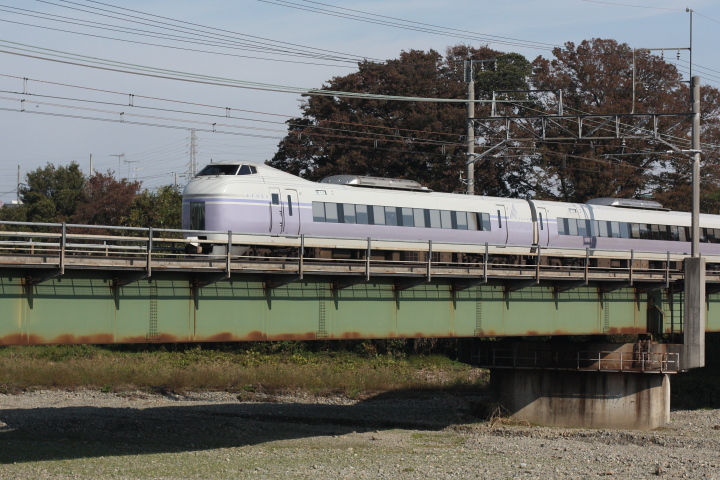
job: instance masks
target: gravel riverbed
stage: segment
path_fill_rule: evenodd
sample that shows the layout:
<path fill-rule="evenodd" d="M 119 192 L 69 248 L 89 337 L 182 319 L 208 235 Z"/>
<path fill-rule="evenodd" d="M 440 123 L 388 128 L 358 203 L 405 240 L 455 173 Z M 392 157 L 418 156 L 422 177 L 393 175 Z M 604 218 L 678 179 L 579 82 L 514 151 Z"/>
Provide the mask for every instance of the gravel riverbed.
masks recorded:
<path fill-rule="evenodd" d="M 479 399 L 467 395 L 431 392 L 397 392 L 356 400 L 340 397 L 242 395 L 210 392 L 184 395 L 131 392 L 121 394 L 92 391 L 35 391 L 14 395 L 0 395 L 0 479 L 312 479 L 317 480 L 356 479 L 546 479 L 618 478 L 627 479 L 680 478 L 720 480 L 720 410 L 674 411 L 670 425 L 647 432 L 555 428 L 483 421 L 474 415 Z"/>

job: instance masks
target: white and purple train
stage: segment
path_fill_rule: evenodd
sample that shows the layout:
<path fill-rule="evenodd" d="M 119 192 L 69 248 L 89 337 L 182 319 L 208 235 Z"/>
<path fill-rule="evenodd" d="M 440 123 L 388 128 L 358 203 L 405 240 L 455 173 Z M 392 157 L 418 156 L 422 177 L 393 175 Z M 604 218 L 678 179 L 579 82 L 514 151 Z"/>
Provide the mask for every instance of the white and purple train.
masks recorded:
<path fill-rule="evenodd" d="M 228 236 L 216 232 L 233 232 L 266 235 L 298 235 L 349 238 L 445 242 L 472 244 L 511 245 L 672 253 L 687 254 L 690 250 L 690 214 L 665 210 L 657 202 L 605 198 L 592 200 L 584 204 L 474 196 L 432 192 L 413 181 L 342 175 L 328 177 L 317 183 L 283 172 L 261 163 L 245 162 L 210 163 L 188 183 L 183 194 L 183 229 L 208 232 L 197 237 L 224 245 Z M 720 215 L 701 215 L 701 253 L 720 254 Z M 208 254 L 212 249 L 206 246 L 200 250 Z"/>

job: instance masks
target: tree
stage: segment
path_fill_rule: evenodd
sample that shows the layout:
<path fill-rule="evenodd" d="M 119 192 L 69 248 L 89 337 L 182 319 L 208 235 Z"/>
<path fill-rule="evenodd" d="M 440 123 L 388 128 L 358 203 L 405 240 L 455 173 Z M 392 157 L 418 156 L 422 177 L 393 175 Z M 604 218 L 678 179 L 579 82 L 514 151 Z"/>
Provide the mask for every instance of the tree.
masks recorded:
<path fill-rule="evenodd" d="M 41 167 L 26 174 L 25 183 L 20 185 L 19 189 L 20 199 L 22 203 L 20 206 L 4 207 L 0 212 L 0 217 L 4 220 L 38 222 L 64 222 L 74 215 L 80 202 L 85 180 L 78 164 L 73 162 L 68 166 L 58 166 L 48 163 L 46 167 Z"/>
<path fill-rule="evenodd" d="M 562 90 L 565 112 L 573 114 L 648 113 L 690 113 L 689 91 L 676 67 L 643 50 L 633 51 L 630 46 L 606 39 L 591 39 L 576 45 L 572 42 L 553 50 L 554 59 L 537 58 L 533 63 L 533 84 L 536 89 Z M 689 209 L 689 197 L 679 194 L 689 188 L 689 162 L 687 156 L 670 156 L 663 153 L 671 147 L 659 140 L 626 138 L 589 141 L 560 141 L 543 143 L 534 161 L 538 197 L 583 202 L 591 198 L 608 196 L 630 198 L 643 194 L 651 194 L 671 208 Z M 689 148 L 690 121 L 678 123 L 679 117 L 659 117 L 658 130 L 668 141 L 684 149 Z M 718 129 L 716 125 L 720 97 L 716 89 L 703 86 L 704 139 Z M 652 132 L 653 126 L 649 117 L 621 119 L 623 123 L 634 127 L 635 132 Z M 555 112 L 556 98 L 545 95 L 536 106 L 544 113 Z M 588 127 L 600 127 L 598 131 L 612 138 L 614 125 L 603 126 L 597 121 L 588 121 Z M 632 74 L 634 54 L 635 58 L 636 84 L 634 105 Z M 548 136 L 561 133 L 561 128 L 548 131 Z"/>
<path fill-rule="evenodd" d="M 140 190 L 142 184 L 138 181 L 129 181 L 128 179 L 116 180 L 111 172 L 103 173 L 98 172 L 87 179 L 76 211 L 72 217 L 72 223 L 91 225 L 109 225 L 118 226 L 126 224 L 134 200 Z"/>
<path fill-rule="evenodd" d="M 526 86 L 525 78 L 530 72 L 530 65 L 521 55 L 503 54 L 485 47 L 477 49 L 465 46 L 456 46 L 448 50 L 445 57 L 434 51 L 410 50 L 382 64 L 365 61 L 359 64 L 357 72 L 332 79 L 319 90 L 327 91 L 328 95 L 306 97 L 302 106 L 303 116 L 288 121 L 288 135 L 281 141 L 277 152 L 269 164 L 277 168 L 314 180 L 333 174 L 353 174 L 414 179 L 435 190 L 446 191 L 465 190 L 459 176 L 465 172 L 467 122 L 465 104 L 375 99 L 348 98 L 329 94 L 336 91 L 425 98 L 466 99 L 466 89 L 461 62 L 466 59 L 497 59 L 498 70 L 490 72 L 477 71 L 476 80 L 478 92 L 485 93 L 494 89 L 511 89 Z M 485 174 L 476 181 L 476 190 L 482 193 L 500 195 L 524 195 L 522 164 L 498 163 L 484 169 Z"/>
<path fill-rule="evenodd" d="M 154 193 L 146 189 L 134 198 L 128 219 L 128 225 L 138 227 L 148 227 L 172 229 L 178 229 L 182 228 L 181 214 L 182 204 L 182 193 L 174 186 L 169 185 L 158 188 Z"/>

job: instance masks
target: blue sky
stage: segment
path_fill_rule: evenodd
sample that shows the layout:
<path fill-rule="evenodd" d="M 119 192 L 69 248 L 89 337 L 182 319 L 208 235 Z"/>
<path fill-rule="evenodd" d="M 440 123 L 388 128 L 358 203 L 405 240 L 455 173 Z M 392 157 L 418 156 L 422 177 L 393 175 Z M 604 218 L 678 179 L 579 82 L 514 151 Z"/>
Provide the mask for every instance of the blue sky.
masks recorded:
<path fill-rule="evenodd" d="M 552 46 L 592 38 L 612 38 L 636 48 L 675 48 L 690 46 L 690 16 L 685 7 L 693 8 L 693 71 L 703 83 L 720 88 L 720 58 L 715 50 L 720 43 L 720 2 L 705 0 L 683 3 L 672 0 L 622 0 L 614 1 L 564 0 L 548 2 L 518 0 L 503 2 L 455 0 L 450 8 L 437 1 L 367 1 L 248 0 L 226 1 L 153 0 L 135 1 L 45 0 L 0 0 L 0 50 L 73 62 L 69 54 L 240 81 L 315 89 L 328 79 L 355 71 L 351 58 L 394 59 L 402 49 L 442 50 L 457 43 L 483 44 L 482 38 L 506 37 L 505 43 L 489 43 L 494 49 L 519 52 L 531 60 L 540 55 L 550 58 Z M 87 172 L 92 154 L 94 169 L 119 171 L 120 176 L 141 180 L 148 189 L 174 182 L 174 172 L 187 172 L 190 153 L 189 128 L 198 128 L 196 150 L 200 166 L 213 160 L 245 159 L 261 161 L 271 158 L 285 130 L 284 121 L 299 114 L 300 94 L 198 84 L 77 66 L 0 52 L 0 134 L 1 144 L 0 201 L 7 202 L 15 197 L 18 164 L 22 175 L 49 162 L 58 165 L 76 161 Z M 203 35 L 215 45 L 190 44 L 114 31 L 117 26 L 147 30 L 152 28 L 140 24 L 140 12 L 181 21 L 208 28 Z M 316 52 L 342 57 L 342 61 L 279 55 L 266 50 L 270 45 L 279 50 L 312 48 Z M 231 49 L 216 44 L 231 32 L 245 35 L 244 40 L 257 42 L 255 51 L 236 43 Z M 316 9 L 406 25 L 401 28 L 323 14 Z M 101 36 L 224 53 L 220 55 L 111 40 Z M 680 68 L 687 73 L 688 51 L 681 51 Z M 114 10 L 131 22 L 100 16 Z M 181 35 L 159 17 L 152 18 L 166 23 L 165 34 Z M 675 59 L 676 51 L 668 51 L 665 57 Z M 229 112 L 232 121 L 221 118 Z"/>

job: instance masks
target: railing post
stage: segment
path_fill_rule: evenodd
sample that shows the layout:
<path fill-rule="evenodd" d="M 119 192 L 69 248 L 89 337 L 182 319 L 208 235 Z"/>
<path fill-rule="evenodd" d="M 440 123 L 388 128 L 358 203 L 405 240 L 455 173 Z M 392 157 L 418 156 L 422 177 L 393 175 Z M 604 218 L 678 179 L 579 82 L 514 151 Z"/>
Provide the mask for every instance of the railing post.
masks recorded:
<path fill-rule="evenodd" d="M 61 275 L 64 274 L 65 262 L 66 245 L 67 229 L 66 222 L 62 222 L 62 226 L 60 244 L 60 252 L 59 267 Z"/>
<path fill-rule="evenodd" d="M 230 279 L 231 273 L 231 259 L 232 237 L 232 232 L 230 229 L 228 232 L 227 248 L 226 257 L 226 277 Z"/>
<path fill-rule="evenodd" d="M 304 273 L 304 269 L 303 271 L 304 265 L 304 243 L 305 235 L 301 234 L 300 238 L 299 267 L 299 279 L 303 281 Z"/>
<path fill-rule="evenodd" d="M 432 257 L 432 240 L 429 240 L 428 244 L 429 246 L 428 250 L 427 271 L 427 281 L 430 282 L 431 280 Z"/>
<path fill-rule="evenodd" d="M 370 270 L 371 248 L 371 238 L 367 236 L 367 244 L 366 261 L 366 265 L 365 272 L 366 280 L 369 281 L 370 279 Z"/>
<path fill-rule="evenodd" d="M 146 266 L 147 276 L 150 277 L 152 273 L 152 259 L 153 237 L 153 227 L 149 227 L 148 230 L 147 253 L 146 258 Z"/>
<path fill-rule="evenodd" d="M 485 245 L 485 249 L 483 265 L 483 276 L 485 281 L 487 282 L 488 258 L 489 260 L 489 245 L 486 241 Z"/>

